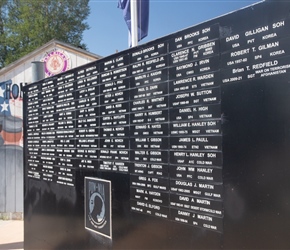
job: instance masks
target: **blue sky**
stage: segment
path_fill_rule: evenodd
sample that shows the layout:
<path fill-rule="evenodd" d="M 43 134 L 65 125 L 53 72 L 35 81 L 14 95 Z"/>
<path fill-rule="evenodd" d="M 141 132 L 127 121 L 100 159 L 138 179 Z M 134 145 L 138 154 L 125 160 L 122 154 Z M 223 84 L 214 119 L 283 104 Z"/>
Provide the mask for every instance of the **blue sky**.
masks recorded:
<path fill-rule="evenodd" d="M 261 2 L 256 0 L 170 0 L 150 0 L 149 32 L 147 37 L 138 43 L 140 44 L 145 43 L 186 28 L 217 17 L 259 2 Z M 122 10 L 117 8 L 117 0 L 90 0 L 91 13 L 87 20 L 90 29 L 84 32 L 83 41 L 87 46 L 90 52 L 103 56 L 109 56 L 117 51 L 122 51 L 128 49 L 128 30 L 122 15 Z"/>

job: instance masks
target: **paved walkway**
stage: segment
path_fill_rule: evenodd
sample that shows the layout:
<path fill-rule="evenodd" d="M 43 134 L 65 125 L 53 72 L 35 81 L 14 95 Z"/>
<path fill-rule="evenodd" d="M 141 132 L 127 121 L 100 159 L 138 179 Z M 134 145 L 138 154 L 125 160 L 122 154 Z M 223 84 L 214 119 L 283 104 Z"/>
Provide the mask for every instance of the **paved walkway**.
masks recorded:
<path fill-rule="evenodd" d="M 0 249 L 3 250 L 22 249 L 24 248 L 23 244 L 24 240 L 24 234 L 23 236 L 24 230 L 24 226 L 23 221 L 13 220 L 0 220 Z"/>

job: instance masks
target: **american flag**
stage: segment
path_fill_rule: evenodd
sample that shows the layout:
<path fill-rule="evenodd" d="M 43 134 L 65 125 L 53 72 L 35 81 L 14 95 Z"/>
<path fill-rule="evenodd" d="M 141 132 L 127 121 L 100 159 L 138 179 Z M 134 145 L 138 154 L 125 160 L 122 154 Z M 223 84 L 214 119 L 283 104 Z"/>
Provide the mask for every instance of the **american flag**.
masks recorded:
<path fill-rule="evenodd" d="M 0 82 L 0 115 L 5 115 L 7 116 L 11 115 L 10 107 L 9 102 L 10 91 L 10 87 L 12 83 L 12 81 L 10 80 L 4 82 Z"/>

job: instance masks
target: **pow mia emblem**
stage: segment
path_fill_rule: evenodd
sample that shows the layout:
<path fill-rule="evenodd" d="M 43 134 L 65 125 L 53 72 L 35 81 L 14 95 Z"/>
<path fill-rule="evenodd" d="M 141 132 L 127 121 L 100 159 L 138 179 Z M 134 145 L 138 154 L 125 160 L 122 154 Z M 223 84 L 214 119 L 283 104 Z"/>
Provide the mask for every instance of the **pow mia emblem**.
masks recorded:
<path fill-rule="evenodd" d="M 111 238 L 111 182 L 106 180 L 95 178 L 85 177 L 85 228 L 95 232 L 106 237 Z"/>
<path fill-rule="evenodd" d="M 97 228 L 102 228 L 105 224 L 106 223 L 105 210 L 106 210 L 104 200 L 103 193 L 93 192 L 91 195 L 89 203 L 89 216 L 90 220 L 94 223 Z"/>

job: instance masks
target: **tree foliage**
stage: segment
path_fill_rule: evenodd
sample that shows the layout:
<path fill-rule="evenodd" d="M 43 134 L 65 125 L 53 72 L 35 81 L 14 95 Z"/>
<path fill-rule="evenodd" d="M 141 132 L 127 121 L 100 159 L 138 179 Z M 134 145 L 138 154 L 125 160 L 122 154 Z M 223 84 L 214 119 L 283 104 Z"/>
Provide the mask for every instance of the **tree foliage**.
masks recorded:
<path fill-rule="evenodd" d="M 76 46 L 87 47 L 82 42 L 83 31 L 89 28 L 88 24 L 85 21 L 90 12 L 89 5 L 89 0 L 5 0 L 0 0 L 0 8 L 3 1 L 4 18 L 2 31 L 3 35 L 1 37 L 1 15 L 0 18 L 0 38 L 4 53 L 4 58 L 2 58 L 4 66 L 18 59 L 53 39 L 56 39 Z M 1 60 L 0 62 L 0 69 L 1 67 Z"/>
<path fill-rule="evenodd" d="M 6 14 L 7 0 L 0 0 L 0 69 L 4 66 L 6 55 L 6 50 L 5 41 L 4 28 L 6 16 Z"/>

